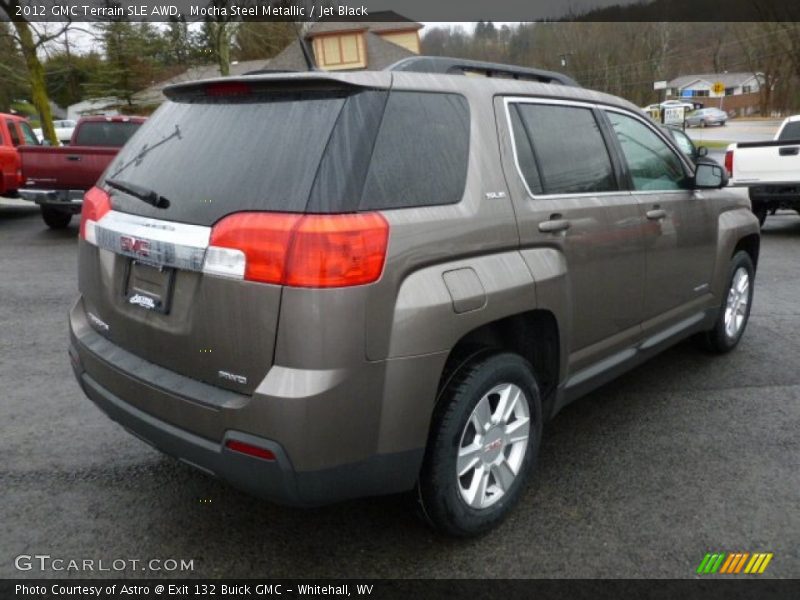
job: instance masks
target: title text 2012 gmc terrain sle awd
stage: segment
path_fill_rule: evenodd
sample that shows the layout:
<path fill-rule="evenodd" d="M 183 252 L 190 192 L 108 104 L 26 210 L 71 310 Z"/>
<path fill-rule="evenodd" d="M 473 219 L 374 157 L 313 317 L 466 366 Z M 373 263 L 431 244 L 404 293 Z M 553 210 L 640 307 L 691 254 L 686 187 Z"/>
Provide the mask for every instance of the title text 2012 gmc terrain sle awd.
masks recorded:
<path fill-rule="evenodd" d="M 286 504 L 315 505 L 353 497 L 416 490 L 423 514 L 440 529 L 456 535 L 476 534 L 498 524 L 519 497 L 534 468 L 544 423 L 564 405 L 680 340 L 696 334 L 717 353 L 733 349 L 740 340 L 748 320 L 759 248 L 759 226 L 744 199 L 724 189 L 725 175 L 718 165 L 689 163 L 669 136 L 627 101 L 581 88 L 560 74 L 443 59 L 413 58 L 380 72 L 260 75 L 182 84 L 165 90 L 169 99 L 132 138 L 84 200 L 79 245 L 79 298 L 71 312 L 71 359 L 83 391 L 111 417 L 154 446 L 243 489 Z M 466 71 L 516 77 L 465 77 Z"/>

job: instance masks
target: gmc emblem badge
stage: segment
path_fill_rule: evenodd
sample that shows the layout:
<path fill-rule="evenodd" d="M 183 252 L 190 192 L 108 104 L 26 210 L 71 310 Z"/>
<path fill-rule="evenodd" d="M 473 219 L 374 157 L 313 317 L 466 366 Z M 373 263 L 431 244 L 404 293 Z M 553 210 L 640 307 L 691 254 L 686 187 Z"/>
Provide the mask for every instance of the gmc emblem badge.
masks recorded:
<path fill-rule="evenodd" d="M 120 243 L 122 252 L 131 253 L 143 257 L 149 257 L 150 243 L 148 240 L 139 239 L 128 236 L 120 236 Z"/>

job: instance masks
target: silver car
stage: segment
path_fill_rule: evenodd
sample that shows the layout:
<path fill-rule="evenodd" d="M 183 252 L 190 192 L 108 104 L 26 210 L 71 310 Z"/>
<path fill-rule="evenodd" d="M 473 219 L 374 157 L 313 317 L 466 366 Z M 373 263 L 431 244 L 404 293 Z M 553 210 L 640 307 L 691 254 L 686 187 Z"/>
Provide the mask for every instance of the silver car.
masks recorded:
<path fill-rule="evenodd" d="M 705 127 L 714 125 L 715 126 L 724 126 L 728 120 L 728 116 L 725 111 L 715 108 L 704 108 L 695 111 L 686 117 L 686 126 L 696 126 Z"/>

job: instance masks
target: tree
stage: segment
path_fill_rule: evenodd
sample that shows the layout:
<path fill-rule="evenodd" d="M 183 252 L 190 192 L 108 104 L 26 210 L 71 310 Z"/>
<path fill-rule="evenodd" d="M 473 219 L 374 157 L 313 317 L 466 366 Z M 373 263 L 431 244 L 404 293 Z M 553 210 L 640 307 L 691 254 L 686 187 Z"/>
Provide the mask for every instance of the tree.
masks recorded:
<path fill-rule="evenodd" d="M 130 109 L 134 106 L 134 98 L 135 94 L 150 85 L 161 74 L 154 60 L 160 46 L 158 31 L 149 22 L 135 23 L 118 20 L 99 23 L 96 26 L 104 51 L 105 59 L 94 77 L 86 86 L 87 95 L 94 98 L 105 97 L 116 97 Z"/>
<path fill-rule="evenodd" d="M 8 112 L 13 101 L 22 98 L 28 98 L 30 93 L 30 86 L 27 76 L 25 63 L 18 46 L 11 35 L 10 25 L 4 22 L 0 22 L 0 54 L 3 58 L 0 62 L 0 112 Z"/>
<path fill-rule="evenodd" d="M 232 53 L 238 61 L 272 58 L 297 38 L 297 32 L 295 23 L 276 21 L 270 22 L 244 21 L 238 28 L 234 37 L 232 47 Z"/>
<path fill-rule="evenodd" d="M 49 33 L 45 30 L 37 30 L 26 20 L 16 15 L 17 9 L 20 5 L 19 0 L 0 0 L 0 7 L 12 21 L 14 32 L 12 36 L 21 51 L 27 70 L 31 96 L 31 100 L 40 118 L 43 137 L 54 145 L 58 145 L 58 141 L 52 121 L 52 114 L 46 86 L 45 71 L 38 55 L 39 49 L 46 44 L 64 33 L 70 26 L 71 22 L 61 25 L 55 33 Z"/>
<path fill-rule="evenodd" d="M 82 55 L 64 51 L 59 51 L 50 55 L 44 63 L 46 83 L 49 96 L 59 105 L 66 107 L 81 101 L 86 97 L 86 87 L 91 81 L 96 80 L 103 64 L 102 58 L 95 51 Z"/>

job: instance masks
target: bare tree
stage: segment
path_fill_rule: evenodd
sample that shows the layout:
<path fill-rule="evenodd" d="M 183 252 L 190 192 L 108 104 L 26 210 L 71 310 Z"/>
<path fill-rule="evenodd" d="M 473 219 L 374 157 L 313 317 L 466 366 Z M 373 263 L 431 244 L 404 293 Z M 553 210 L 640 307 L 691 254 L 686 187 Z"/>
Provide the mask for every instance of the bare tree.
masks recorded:
<path fill-rule="evenodd" d="M 0 9 L 4 11 L 12 22 L 14 31 L 11 35 L 20 48 L 26 64 L 31 91 L 31 100 L 40 118 L 43 137 L 56 146 L 58 142 L 52 120 L 52 113 L 45 81 L 45 71 L 38 55 L 39 49 L 49 42 L 65 33 L 70 26 L 71 22 L 60 24 L 55 31 L 47 31 L 47 27 L 36 28 L 31 23 L 17 15 L 17 8 L 20 4 L 19 0 L 0 0 Z"/>

